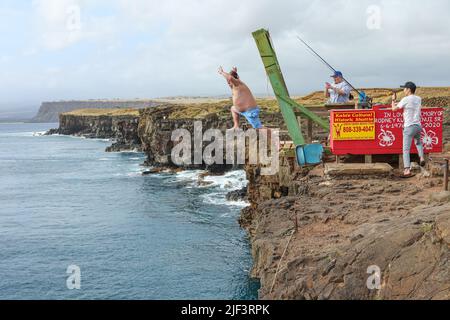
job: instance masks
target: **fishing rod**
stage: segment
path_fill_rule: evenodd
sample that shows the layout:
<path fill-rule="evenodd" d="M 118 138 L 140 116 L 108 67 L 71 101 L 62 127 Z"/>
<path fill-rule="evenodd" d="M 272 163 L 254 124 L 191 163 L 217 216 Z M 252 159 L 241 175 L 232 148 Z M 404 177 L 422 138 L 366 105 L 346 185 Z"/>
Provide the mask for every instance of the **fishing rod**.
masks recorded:
<path fill-rule="evenodd" d="M 330 70 L 336 73 L 336 69 L 335 69 L 323 58 L 309 45 L 299 36 L 297 36 L 298 40 L 302 42 L 316 57 L 320 59 L 320 61 L 324 63 Z M 348 81 L 343 77 L 343 79 L 353 90 L 357 92 L 361 100 L 366 99 L 366 94 L 363 92 L 361 92 L 357 89 Z"/>

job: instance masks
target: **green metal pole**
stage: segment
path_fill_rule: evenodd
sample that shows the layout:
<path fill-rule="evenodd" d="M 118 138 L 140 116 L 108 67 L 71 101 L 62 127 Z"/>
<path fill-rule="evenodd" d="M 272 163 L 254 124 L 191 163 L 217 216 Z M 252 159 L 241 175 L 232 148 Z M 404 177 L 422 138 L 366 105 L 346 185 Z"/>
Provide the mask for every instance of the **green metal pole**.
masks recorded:
<path fill-rule="evenodd" d="M 290 135 L 296 145 L 305 145 L 305 140 L 302 134 L 294 112 L 289 104 L 288 100 L 282 98 L 289 98 L 289 93 L 279 66 L 276 54 L 272 46 L 269 33 L 266 30 L 262 29 L 252 33 L 259 51 L 262 58 L 265 69 L 274 91 L 278 101 L 282 114 Z"/>
<path fill-rule="evenodd" d="M 293 108 L 299 109 L 302 114 L 327 130 L 329 130 L 329 123 L 315 114 L 307 108 L 297 103 L 290 98 L 288 90 L 274 49 L 271 40 L 269 32 L 264 29 L 260 29 L 252 33 L 259 51 L 267 74 L 280 107 L 282 114 L 290 135 L 295 145 L 304 145 L 305 141 L 295 114 Z"/>

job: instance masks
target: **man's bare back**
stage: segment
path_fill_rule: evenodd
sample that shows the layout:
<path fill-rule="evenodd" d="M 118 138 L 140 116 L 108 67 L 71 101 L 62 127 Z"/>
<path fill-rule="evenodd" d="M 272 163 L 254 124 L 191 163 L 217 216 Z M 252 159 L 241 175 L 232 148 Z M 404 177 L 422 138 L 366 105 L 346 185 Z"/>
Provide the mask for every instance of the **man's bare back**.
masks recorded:
<path fill-rule="evenodd" d="M 257 102 L 252 93 L 246 84 L 240 80 L 237 80 L 240 82 L 236 85 L 232 85 L 232 87 L 233 104 L 240 112 L 244 112 L 248 110 L 257 106 Z"/>

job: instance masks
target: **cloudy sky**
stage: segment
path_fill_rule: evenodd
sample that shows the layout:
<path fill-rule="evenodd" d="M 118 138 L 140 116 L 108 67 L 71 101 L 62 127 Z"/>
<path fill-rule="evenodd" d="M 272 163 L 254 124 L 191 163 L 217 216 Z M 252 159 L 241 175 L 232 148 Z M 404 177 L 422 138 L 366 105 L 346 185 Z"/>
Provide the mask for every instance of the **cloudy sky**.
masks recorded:
<path fill-rule="evenodd" d="M 269 29 L 291 94 L 302 94 L 321 89 L 330 74 L 329 70 L 317 61 L 295 38 L 299 34 L 336 67 L 344 72 L 354 85 L 360 87 L 385 87 L 394 86 L 411 79 L 423 86 L 450 86 L 450 18 L 450 2 L 446 0 L 369 0 L 288 0 L 284 1 L 254 0 L 38 0 L 30 1 L 2 0 L 0 4 L 0 28 L 2 36 L 0 44 L 0 83 L 1 107 L 8 106 L 39 105 L 41 101 L 68 99 L 112 98 L 146 98 L 181 95 L 186 96 L 206 96 L 228 94 L 228 88 L 217 74 L 217 66 L 222 65 L 226 68 L 238 66 L 242 77 L 256 94 L 271 94 L 257 49 L 251 36 L 251 32 L 263 27 Z"/>

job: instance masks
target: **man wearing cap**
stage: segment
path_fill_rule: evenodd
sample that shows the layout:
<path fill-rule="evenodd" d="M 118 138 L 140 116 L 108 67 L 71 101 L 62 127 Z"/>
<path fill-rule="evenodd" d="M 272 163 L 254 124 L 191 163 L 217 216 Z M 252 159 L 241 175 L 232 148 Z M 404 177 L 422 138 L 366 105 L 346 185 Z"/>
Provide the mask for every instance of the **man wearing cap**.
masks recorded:
<path fill-rule="evenodd" d="M 334 84 L 326 83 L 325 94 L 325 98 L 329 98 L 328 103 L 332 104 L 335 103 L 348 103 L 350 100 L 351 88 L 348 83 L 344 80 L 342 72 L 337 71 L 331 76 L 334 80 Z"/>
<path fill-rule="evenodd" d="M 415 95 L 417 87 L 413 82 L 408 82 L 404 85 L 400 87 L 404 89 L 405 96 L 398 104 L 396 101 L 396 94 L 393 95 L 392 104 L 392 111 L 403 110 L 404 123 L 403 142 L 404 175 L 407 177 L 411 176 L 411 168 L 410 153 L 412 141 L 414 139 L 420 158 L 420 166 L 425 166 L 424 148 L 421 139 L 422 126 L 421 123 L 421 113 L 422 99 L 418 96 Z"/>

